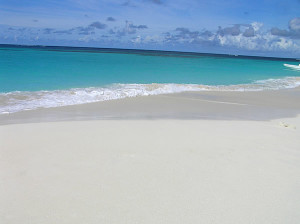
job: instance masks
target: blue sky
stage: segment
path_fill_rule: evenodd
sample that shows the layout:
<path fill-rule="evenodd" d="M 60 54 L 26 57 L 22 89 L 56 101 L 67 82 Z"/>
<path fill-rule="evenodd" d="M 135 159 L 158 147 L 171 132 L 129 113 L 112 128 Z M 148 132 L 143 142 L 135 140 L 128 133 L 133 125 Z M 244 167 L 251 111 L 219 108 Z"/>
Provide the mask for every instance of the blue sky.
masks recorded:
<path fill-rule="evenodd" d="M 15 44 L 56 45 L 128 48 L 189 51 L 217 53 L 256 55 L 293 57 L 300 57 L 300 0 L 212 0 L 95 0 L 0 0 L 0 43 Z"/>

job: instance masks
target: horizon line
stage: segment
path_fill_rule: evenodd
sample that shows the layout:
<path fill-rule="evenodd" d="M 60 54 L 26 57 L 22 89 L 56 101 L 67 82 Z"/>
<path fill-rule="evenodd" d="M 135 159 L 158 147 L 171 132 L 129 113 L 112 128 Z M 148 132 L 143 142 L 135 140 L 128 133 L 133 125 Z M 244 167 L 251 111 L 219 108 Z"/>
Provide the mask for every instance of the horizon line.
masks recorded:
<path fill-rule="evenodd" d="M 40 45 L 18 44 L 1 44 L 0 42 L 0 47 L 4 46 L 5 47 L 17 47 L 32 48 L 44 50 L 42 49 L 45 48 L 58 48 L 83 49 L 104 50 L 109 50 L 130 51 L 136 51 L 134 52 L 126 52 L 129 53 L 148 52 L 153 52 L 172 53 L 170 54 L 178 53 L 186 55 L 191 54 L 189 55 L 200 56 L 215 56 L 219 57 L 236 58 L 252 59 L 256 58 L 257 59 L 278 60 L 287 60 L 300 61 L 300 58 L 282 57 L 263 56 L 253 55 L 228 54 L 222 53 L 214 53 L 200 52 L 186 51 L 164 50 L 139 49 L 129 48 L 119 48 L 97 47 L 88 47 L 74 46 L 52 45 Z M 52 49 L 43 49 L 45 50 L 50 50 Z M 93 53 L 97 53 L 95 50 Z M 117 53 L 122 53 L 120 52 L 114 52 Z M 68 51 L 71 52 L 75 52 L 73 51 Z"/>

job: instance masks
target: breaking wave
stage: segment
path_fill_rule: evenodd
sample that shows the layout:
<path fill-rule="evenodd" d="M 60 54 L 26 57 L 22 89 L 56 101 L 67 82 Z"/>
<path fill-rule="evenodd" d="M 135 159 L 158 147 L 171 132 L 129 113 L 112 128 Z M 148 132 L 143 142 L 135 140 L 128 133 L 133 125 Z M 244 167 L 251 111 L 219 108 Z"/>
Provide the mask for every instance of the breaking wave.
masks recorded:
<path fill-rule="evenodd" d="M 274 90 L 293 88 L 300 86 L 300 77 L 287 77 L 280 79 L 275 79 L 261 80 L 250 84 L 230 85 L 217 85 L 215 86 L 211 85 L 185 84 L 116 84 L 106 87 L 75 88 L 67 90 L 41 91 L 30 92 L 28 91 L 17 91 L 5 93 L 0 93 L 0 114 L 14 113 L 25 110 L 33 110 L 39 108 L 46 108 L 80 104 L 111 100 L 120 99 L 128 97 L 146 96 L 153 95 L 177 93 L 189 91 L 251 91 Z"/>

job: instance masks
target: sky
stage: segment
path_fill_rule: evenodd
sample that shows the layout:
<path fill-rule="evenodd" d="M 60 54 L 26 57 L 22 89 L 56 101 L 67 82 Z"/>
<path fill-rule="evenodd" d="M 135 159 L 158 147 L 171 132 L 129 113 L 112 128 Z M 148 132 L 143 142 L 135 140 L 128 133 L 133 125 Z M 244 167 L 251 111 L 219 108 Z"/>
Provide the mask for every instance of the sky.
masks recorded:
<path fill-rule="evenodd" d="M 185 51 L 209 53 L 216 53 L 300 58 L 300 0 L 0 0 L 0 44 L 12 44 L 97 47 Z"/>

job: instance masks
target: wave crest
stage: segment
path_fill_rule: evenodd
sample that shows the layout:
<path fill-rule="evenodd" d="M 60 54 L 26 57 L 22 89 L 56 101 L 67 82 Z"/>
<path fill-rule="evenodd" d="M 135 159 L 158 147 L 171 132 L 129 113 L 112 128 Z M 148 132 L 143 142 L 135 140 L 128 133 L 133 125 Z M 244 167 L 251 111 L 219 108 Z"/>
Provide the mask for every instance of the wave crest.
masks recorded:
<path fill-rule="evenodd" d="M 46 108 L 63 106 L 80 104 L 119 99 L 130 97 L 155 95 L 164 94 L 176 93 L 190 91 L 250 91 L 273 90 L 300 87 L 300 77 L 289 77 L 281 79 L 270 79 L 257 81 L 251 84 L 229 85 L 218 85 L 216 86 L 192 84 L 159 84 L 155 83 L 151 84 L 116 84 L 106 87 L 75 88 L 67 90 L 41 91 L 30 92 L 28 91 L 18 91 L 6 93 L 0 93 L 0 114 L 12 113 L 25 110 L 33 110 L 39 108 Z"/>

